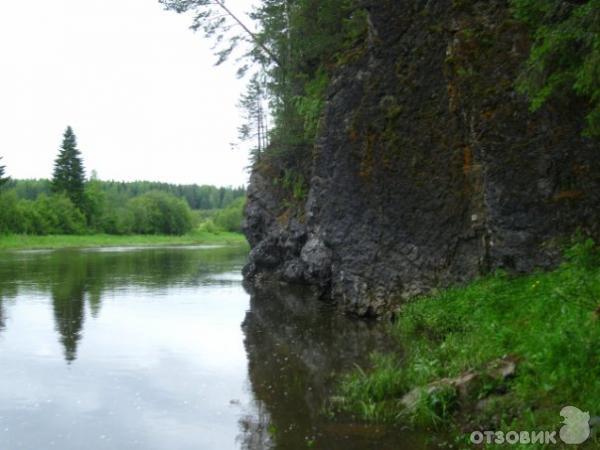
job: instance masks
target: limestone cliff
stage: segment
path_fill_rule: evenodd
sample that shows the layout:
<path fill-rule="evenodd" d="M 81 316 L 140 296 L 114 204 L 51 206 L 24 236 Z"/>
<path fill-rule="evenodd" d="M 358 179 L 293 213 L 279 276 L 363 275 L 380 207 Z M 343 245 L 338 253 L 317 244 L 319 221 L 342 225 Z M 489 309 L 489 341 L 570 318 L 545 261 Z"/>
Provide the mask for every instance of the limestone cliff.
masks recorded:
<path fill-rule="evenodd" d="M 327 102 L 313 156 L 309 194 L 301 207 L 291 212 L 269 175 L 257 165 L 252 174 L 244 228 L 253 249 L 244 275 L 257 282 L 266 276 L 314 285 L 324 297 L 336 301 L 344 310 L 362 315 L 377 315 L 392 309 L 404 299 L 435 287 L 468 280 L 497 268 L 524 271 L 552 266 L 559 260 L 561 239 L 578 230 L 597 235 L 600 210 L 600 149 L 597 141 L 581 137 L 584 109 L 575 102 L 552 104 L 535 113 L 529 113 L 527 100 L 515 92 L 514 83 L 531 46 L 526 29 L 512 18 L 506 1 L 380 0 L 369 6 L 369 43 L 338 69 L 329 88 Z"/>

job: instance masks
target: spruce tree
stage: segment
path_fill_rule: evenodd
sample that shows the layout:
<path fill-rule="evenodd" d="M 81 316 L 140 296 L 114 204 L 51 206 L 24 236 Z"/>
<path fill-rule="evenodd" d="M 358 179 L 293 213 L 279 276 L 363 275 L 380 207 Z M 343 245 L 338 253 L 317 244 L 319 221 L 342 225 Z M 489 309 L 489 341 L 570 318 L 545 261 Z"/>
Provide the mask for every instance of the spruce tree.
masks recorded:
<path fill-rule="evenodd" d="M 63 142 L 57 158 L 55 160 L 53 177 L 52 182 L 52 190 L 56 193 L 64 193 L 69 197 L 75 206 L 82 210 L 84 205 L 84 187 L 85 181 L 83 164 L 80 151 L 77 148 L 77 144 L 76 137 L 70 125 L 66 130 L 63 136 Z"/>
<path fill-rule="evenodd" d="M 0 165 L 0 188 L 4 185 L 9 181 L 9 178 L 4 176 L 5 174 L 5 167 L 4 165 Z M 0 157 L 0 161 L 2 158 L 3 157 Z"/>

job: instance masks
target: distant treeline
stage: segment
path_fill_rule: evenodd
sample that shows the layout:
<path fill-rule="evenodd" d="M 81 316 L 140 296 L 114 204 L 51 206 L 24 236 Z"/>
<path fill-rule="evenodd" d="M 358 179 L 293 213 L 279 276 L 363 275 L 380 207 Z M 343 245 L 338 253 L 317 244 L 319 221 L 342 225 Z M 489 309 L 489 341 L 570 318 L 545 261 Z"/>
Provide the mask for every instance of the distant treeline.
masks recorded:
<path fill-rule="evenodd" d="M 202 224 L 207 230 L 240 231 L 245 197 L 245 188 L 219 188 L 212 186 L 182 185 L 145 181 L 129 182 L 100 181 L 93 172 L 91 179 L 86 179 L 83 159 L 77 145 L 77 139 L 71 127 L 66 128 L 61 147 L 55 160 L 52 180 L 12 180 L 6 176 L 6 167 L 0 164 L 0 234 L 32 234 L 36 235 L 105 233 L 122 235 L 133 234 L 185 234 Z M 192 209 L 198 210 L 195 214 Z"/>
<path fill-rule="evenodd" d="M 122 206 L 135 197 L 152 192 L 164 192 L 185 200 L 191 209 L 198 210 L 214 210 L 227 208 L 237 199 L 245 197 L 246 193 L 245 187 L 217 187 L 210 185 L 182 185 L 159 182 L 145 181 L 124 182 L 95 180 L 96 187 L 106 196 L 110 204 Z M 49 196 L 52 194 L 52 181 L 45 179 L 28 179 L 24 180 L 10 179 L 5 185 L 5 189 L 14 191 L 18 199 L 27 200 L 35 200 L 42 194 Z"/>

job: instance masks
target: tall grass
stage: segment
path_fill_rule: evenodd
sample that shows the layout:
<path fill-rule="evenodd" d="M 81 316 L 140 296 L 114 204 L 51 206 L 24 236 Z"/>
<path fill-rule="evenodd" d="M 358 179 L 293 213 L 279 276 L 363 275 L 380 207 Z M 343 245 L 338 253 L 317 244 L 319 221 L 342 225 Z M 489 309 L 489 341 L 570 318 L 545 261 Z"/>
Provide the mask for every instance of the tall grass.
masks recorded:
<path fill-rule="evenodd" d="M 407 304 L 400 312 L 400 318 L 392 328 L 403 356 L 390 355 L 374 357 L 374 369 L 369 371 L 357 370 L 342 381 L 339 406 L 368 420 L 450 427 L 469 422 L 471 427 L 496 430 L 557 430 L 562 419 L 558 414 L 563 406 L 573 405 L 594 415 L 600 415 L 600 324 L 598 317 L 600 302 L 600 252 L 591 240 L 577 242 L 566 252 L 564 263 L 554 271 L 517 277 L 500 272 L 465 287 L 450 289 Z M 406 412 L 400 402 L 401 397 L 415 387 L 423 386 L 445 377 L 454 377 L 469 371 L 483 372 L 490 362 L 509 355 L 518 361 L 516 377 L 505 381 L 486 380 L 477 385 L 473 397 L 472 408 L 458 407 L 456 393 L 437 390 L 422 396 L 417 408 Z M 590 449 L 599 444 L 590 442 Z"/>

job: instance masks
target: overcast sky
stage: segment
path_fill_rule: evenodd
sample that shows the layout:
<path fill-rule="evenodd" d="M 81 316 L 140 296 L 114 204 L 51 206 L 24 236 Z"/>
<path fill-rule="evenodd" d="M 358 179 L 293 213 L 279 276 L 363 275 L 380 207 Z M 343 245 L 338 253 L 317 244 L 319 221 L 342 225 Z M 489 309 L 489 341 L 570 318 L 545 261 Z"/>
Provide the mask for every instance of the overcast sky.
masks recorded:
<path fill-rule="evenodd" d="M 241 112 L 235 107 L 244 83 L 235 78 L 235 68 L 230 65 L 215 67 L 210 43 L 188 29 L 192 19 L 162 9 L 156 0 L 0 0 L 0 155 L 9 175 L 15 178 L 46 178 L 51 176 L 53 163 L 65 128 L 70 124 L 76 133 L 87 171 L 96 170 L 101 179 L 132 180 L 155 180 L 173 182 L 224 185 L 239 185 L 246 182 L 247 151 L 229 147 L 236 141 Z M 248 11 L 253 0 L 230 0 L 229 5 L 237 11 Z"/>

